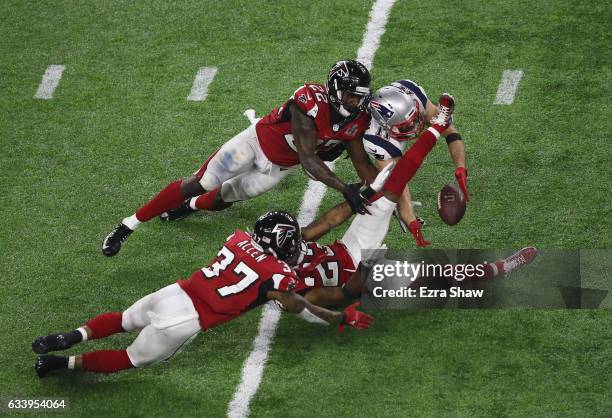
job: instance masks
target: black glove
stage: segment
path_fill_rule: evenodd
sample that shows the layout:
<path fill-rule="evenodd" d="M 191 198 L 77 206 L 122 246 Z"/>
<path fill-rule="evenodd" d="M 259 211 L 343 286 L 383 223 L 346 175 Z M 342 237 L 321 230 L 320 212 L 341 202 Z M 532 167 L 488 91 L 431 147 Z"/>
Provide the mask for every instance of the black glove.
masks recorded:
<path fill-rule="evenodd" d="M 345 199 L 350 206 L 354 213 L 365 214 L 370 214 L 366 207 L 370 202 L 361 194 L 359 189 L 360 185 L 358 184 L 352 184 L 346 185 L 342 193 Z"/>

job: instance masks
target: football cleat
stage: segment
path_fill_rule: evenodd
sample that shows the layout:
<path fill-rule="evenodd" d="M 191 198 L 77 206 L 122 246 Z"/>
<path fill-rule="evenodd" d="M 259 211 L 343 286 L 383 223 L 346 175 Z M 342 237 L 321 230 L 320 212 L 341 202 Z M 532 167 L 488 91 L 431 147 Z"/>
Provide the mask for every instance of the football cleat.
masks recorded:
<path fill-rule="evenodd" d="M 452 120 L 452 115 L 454 111 L 455 103 L 454 97 L 447 93 L 445 93 L 440 96 L 438 107 L 438 111 L 430 121 L 430 125 L 441 128 L 441 130 L 445 130 L 451 124 Z"/>
<path fill-rule="evenodd" d="M 65 335 L 60 333 L 61 334 L 53 334 L 45 336 L 39 336 L 32 344 L 32 349 L 35 353 L 40 354 L 45 354 L 51 351 L 65 350 L 73 346 L 74 342 L 70 341 Z"/>
<path fill-rule="evenodd" d="M 106 237 L 103 242 L 102 251 L 105 256 L 110 257 L 116 255 L 119 251 L 123 242 L 133 231 L 125 225 L 123 223 L 119 223 Z"/>
<path fill-rule="evenodd" d="M 50 372 L 57 370 L 67 369 L 68 359 L 62 356 L 48 355 L 42 355 L 37 358 L 34 368 L 39 378 L 43 378 Z"/>
<path fill-rule="evenodd" d="M 186 201 L 178 207 L 169 211 L 163 213 L 158 217 L 162 222 L 166 222 L 178 220 L 182 219 L 198 211 L 197 209 L 192 209 Z"/>
<path fill-rule="evenodd" d="M 503 262 L 503 274 L 508 275 L 514 271 L 530 264 L 536 257 L 539 251 L 534 247 L 527 247 L 520 250 L 501 261 Z"/>

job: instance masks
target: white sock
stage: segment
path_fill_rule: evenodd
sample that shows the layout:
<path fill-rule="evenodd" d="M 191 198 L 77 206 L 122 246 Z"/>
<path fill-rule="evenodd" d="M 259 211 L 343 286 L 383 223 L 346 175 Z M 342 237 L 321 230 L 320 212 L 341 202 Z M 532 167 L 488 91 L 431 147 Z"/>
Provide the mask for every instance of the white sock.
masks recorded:
<path fill-rule="evenodd" d="M 73 370 L 75 367 L 75 356 L 69 356 L 68 361 L 68 368 L 69 370 Z"/>
<path fill-rule="evenodd" d="M 189 206 L 191 209 L 198 210 L 197 206 L 196 205 L 196 201 L 199 196 L 198 196 L 191 198 L 189 201 Z"/>
<path fill-rule="evenodd" d="M 82 337 L 82 342 L 83 342 L 88 340 L 88 336 L 86 330 L 85 331 L 84 327 L 80 327 L 76 330 L 79 331 L 81 333 Z"/>
<path fill-rule="evenodd" d="M 499 271 L 495 262 L 488 264 L 491 266 L 493 273 L 493 277 L 497 277 L 499 275 Z"/>
<path fill-rule="evenodd" d="M 137 229 L 140 226 L 141 222 L 137 219 L 135 214 L 131 216 L 123 219 L 122 223 L 130 229 L 133 230 Z"/>

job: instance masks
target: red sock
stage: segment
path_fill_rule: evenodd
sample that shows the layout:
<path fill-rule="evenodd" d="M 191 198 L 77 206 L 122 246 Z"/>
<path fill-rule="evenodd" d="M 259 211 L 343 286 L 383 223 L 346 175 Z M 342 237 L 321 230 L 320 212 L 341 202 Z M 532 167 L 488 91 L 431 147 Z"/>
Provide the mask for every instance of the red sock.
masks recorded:
<path fill-rule="evenodd" d="M 438 138 L 429 130 L 425 130 L 419 137 L 414 144 L 401 158 L 397 164 L 393 169 L 382 189 L 393 193 L 399 197 L 402 193 L 406 185 L 412 178 L 423 162 L 428 153 L 431 151 Z"/>
<path fill-rule="evenodd" d="M 94 351 L 83 354 L 83 369 L 87 371 L 102 373 L 111 373 L 116 372 L 134 367 L 127 354 L 127 350 L 97 350 L 99 351 Z"/>
<path fill-rule="evenodd" d="M 139 221 L 145 222 L 167 211 L 175 208 L 181 204 L 186 198 L 180 191 L 181 180 L 177 180 L 167 186 L 152 199 L 136 211 L 136 216 Z"/>
<path fill-rule="evenodd" d="M 212 211 L 221 210 L 218 208 L 213 206 L 215 199 L 220 192 L 221 186 L 217 188 L 200 196 L 195 200 L 195 205 L 198 209 L 203 210 Z"/>
<path fill-rule="evenodd" d="M 97 339 L 106 337 L 113 334 L 126 331 L 122 327 L 122 312 L 112 312 L 101 314 L 87 321 L 86 324 L 92 331 L 93 335 L 88 338 L 92 339 Z"/>

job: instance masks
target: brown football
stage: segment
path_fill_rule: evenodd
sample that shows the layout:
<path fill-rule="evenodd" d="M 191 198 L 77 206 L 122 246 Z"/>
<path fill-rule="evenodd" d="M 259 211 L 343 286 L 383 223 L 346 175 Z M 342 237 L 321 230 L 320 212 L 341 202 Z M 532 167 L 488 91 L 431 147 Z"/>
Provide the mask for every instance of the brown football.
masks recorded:
<path fill-rule="evenodd" d="M 466 209 L 466 205 L 465 198 L 461 190 L 455 184 L 446 184 L 438 194 L 437 201 L 437 206 L 438 214 L 445 223 L 452 226 L 457 224 L 464 216 Z"/>

